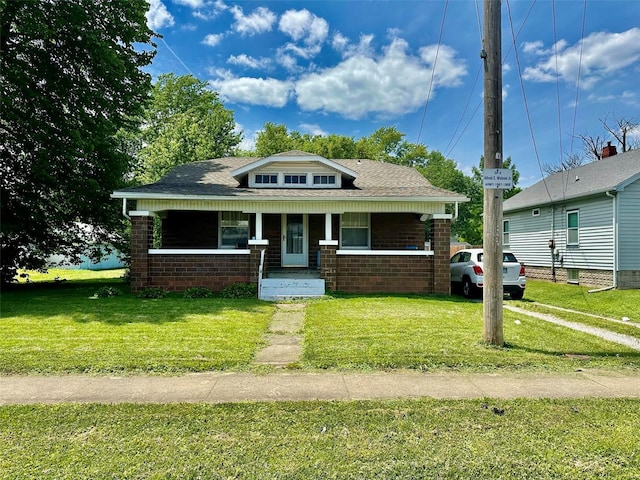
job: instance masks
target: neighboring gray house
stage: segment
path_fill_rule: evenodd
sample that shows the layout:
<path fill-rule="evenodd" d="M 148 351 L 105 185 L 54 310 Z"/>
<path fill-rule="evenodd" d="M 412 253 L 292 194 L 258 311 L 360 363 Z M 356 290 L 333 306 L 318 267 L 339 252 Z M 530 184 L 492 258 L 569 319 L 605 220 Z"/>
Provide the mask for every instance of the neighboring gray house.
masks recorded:
<path fill-rule="evenodd" d="M 640 149 L 618 154 L 610 144 L 603 149 L 603 159 L 569 170 L 554 174 L 524 190 L 504 202 L 504 244 L 526 267 L 528 276 L 534 278 L 554 279 L 558 281 L 598 286 L 611 286 L 622 289 L 640 288 Z"/>

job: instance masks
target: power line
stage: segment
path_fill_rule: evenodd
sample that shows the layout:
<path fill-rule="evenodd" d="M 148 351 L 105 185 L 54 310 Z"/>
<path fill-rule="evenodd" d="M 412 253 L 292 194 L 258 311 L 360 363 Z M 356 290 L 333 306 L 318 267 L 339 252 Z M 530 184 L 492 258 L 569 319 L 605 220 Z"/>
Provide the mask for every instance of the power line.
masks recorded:
<path fill-rule="evenodd" d="M 579 64 L 576 83 L 576 95 L 574 105 L 574 112 L 572 129 L 571 138 L 570 153 L 574 152 L 573 151 L 573 142 L 575 135 L 576 120 L 577 114 L 578 104 L 579 88 L 581 76 L 581 68 L 583 55 L 584 37 L 586 18 L 587 0 L 584 0 L 583 9 L 582 27 L 581 34 L 580 47 L 579 60 Z"/>
<path fill-rule="evenodd" d="M 446 0 L 442 19 L 436 52 L 433 64 L 431 78 L 428 93 L 425 104 L 416 143 L 419 143 L 424 124 L 425 119 L 430 97 L 432 91 L 436 68 L 438 55 L 441 44 L 445 21 L 448 4 L 448 0 Z"/>
<path fill-rule="evenodd" d="M 167 43 L 162 36 L 160 39 L 162 42 L 171 53 L 182 65 L 192 76 L 195 76 L 191 70 L 189 68 L 175 52 Z"/>
<path fill-rule="evenodd" d="M 526 96 L 526 93 L 522 76 L 522 71 L 517 48 L 515 32 L 513 28 L 513 24 L 509 0 L 506 0 L 507 7 L 513 42 L 514 55 L 516 62 L 523 98 L 527 119 L 532 140 L 535 155 L 542 178 L 542 180 L 550 200 L 552 202 L 553 200 L 549 190 L 548 186 L 544 177 L 536 142 L 532 124 L 531 117 Z"/>

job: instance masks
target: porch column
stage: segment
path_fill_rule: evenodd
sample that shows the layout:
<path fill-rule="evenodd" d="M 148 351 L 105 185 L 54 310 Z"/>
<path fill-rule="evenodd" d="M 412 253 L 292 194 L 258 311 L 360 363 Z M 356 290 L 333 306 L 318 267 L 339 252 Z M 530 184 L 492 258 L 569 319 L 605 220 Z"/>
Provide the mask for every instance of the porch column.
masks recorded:
<path fill-rule="evenodd" d="M 332 240 L 332 214 L 330 213 L 325 213 L 325 240 L 329 241 Z"/>
<path fill-rule="evenodd" d="M 449 214 L 435 214 L 431 216 L 430 225 L 430 236 L 431 248 L 434 252 L 433 263 L 433 293 L 438 294 L 450 294 L 450 224 L 452 216 Z"/>
<path fill-rule="evenodd" d="M 263 221 L 262 212 L 258 212 L 256 213 L 255 228 L 255 239 L 258 240 L 262 240 L 263 238 Z"/>
<path fill-rule="evenodd" d="M 133 211 L 129 213 L 131 220 L 131 264 L 130 268 L 131 280 L 131 289 L 134 294 L 148 287 L 150 283 L 149 252 L 153 244 L 153 226 L 154 222 L 151 212 L 143 211 Z"/>
<path fill-rule="evenodd" d="M 337 289 L 337 276 L 336 272 L 337 262 L 337 257 L 336 253 L 338 245 L 338 240 L 319 240 L 321 260 L 320 263 L 320 272 L 321 278 L 325 280 L 325 290 L 334 291 Z"/>

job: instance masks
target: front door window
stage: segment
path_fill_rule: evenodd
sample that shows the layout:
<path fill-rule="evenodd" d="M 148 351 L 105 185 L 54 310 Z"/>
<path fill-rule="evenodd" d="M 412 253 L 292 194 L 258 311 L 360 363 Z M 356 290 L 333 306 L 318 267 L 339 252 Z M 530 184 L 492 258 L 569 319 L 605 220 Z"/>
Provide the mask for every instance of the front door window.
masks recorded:
<path fill-rule="evenodd" d="M 307 215 L 303 214 L 284 214 L 282 229 L 283 233 L 282 246 L 282 266 L 308 266 L 308 257 L 307 252 L 308 248 L 307 241 Z"/>

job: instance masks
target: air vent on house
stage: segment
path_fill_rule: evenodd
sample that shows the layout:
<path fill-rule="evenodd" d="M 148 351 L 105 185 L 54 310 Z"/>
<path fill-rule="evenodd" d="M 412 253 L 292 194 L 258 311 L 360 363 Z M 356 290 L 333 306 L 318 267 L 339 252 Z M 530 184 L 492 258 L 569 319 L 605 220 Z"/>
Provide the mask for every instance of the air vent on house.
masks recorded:
<path fill-rule="evenodd" d="M 540 216 L 540 209 L 538 208 L 532 210 L 532 216 L 537 217 L 535 216 Z"/>

